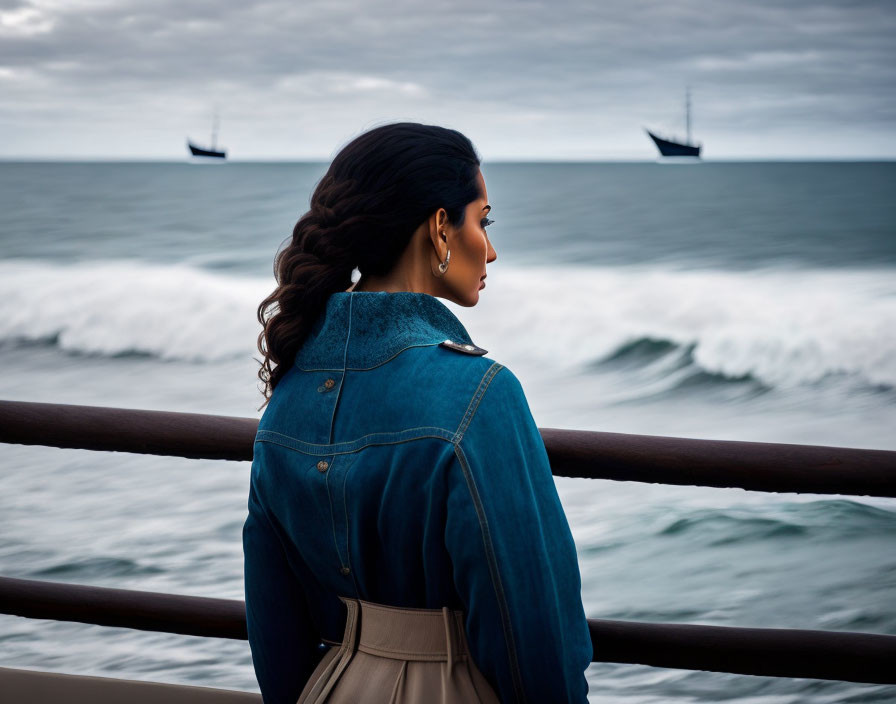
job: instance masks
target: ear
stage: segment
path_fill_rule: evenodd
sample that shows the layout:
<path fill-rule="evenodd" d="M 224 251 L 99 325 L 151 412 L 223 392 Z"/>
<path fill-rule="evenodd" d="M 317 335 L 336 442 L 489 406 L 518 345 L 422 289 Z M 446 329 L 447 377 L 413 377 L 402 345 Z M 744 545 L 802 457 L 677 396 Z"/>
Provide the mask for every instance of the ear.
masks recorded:
<path fill-rule="evenodd" d="M 442 252 L 448 248 L 447 238 L 449 234 L 449 224 L 446 210 L 440 207 L 429 219 L 429 233 L 434 249 L 438 255 L 443 256 Z"/>
<path fill-rule="evenodd" d="M 449 224 L 447 212 L 444 208 L 439 208 L 434 215 L 435 223 L 440 240 L 444 242 L 447 239 L 441 236 L 443 232 L 447 235 L 447 228 Z"/>

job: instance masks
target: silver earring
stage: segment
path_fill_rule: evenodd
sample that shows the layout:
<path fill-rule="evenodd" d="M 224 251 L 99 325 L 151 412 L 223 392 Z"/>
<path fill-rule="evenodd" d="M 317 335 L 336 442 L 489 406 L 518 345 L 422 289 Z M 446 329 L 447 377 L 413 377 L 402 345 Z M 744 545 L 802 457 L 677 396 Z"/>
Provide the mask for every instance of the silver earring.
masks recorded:
<path fill-rule="evenodd" d="M 438 268 L 442 275 L 446 273 L 448 266 L 450 258 L 450 249 L 446 252 L 446 257 L 445 261 L 440 263 Z"/>

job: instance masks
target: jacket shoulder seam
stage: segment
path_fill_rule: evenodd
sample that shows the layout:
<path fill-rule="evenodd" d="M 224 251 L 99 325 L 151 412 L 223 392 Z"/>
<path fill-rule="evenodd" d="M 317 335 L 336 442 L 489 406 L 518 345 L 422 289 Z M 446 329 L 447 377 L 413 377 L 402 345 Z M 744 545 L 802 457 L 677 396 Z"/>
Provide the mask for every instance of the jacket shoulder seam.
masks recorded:
<path fill-rule="evenodd" d="M 516 647 L 513 635 L 509 609 L 499 571 L 486 515 L 479 491 L 463 450 L 459 444 L 455 444 L 454 449 L 462 469 L 464 476 L 479 522 L 491 579 L 498 603 L 515 692 L 519 701 L 526 701 L 523 688 Z"/>
<path fill-rule="evenodd" d="M 497 362 L 493 362 L 482 378 L 476 390 L 472 397 L 455 433 L 454 443 L 459 443 L 476 412 L 482 398 L 495 375 L 503 368 L 503 365 Z"/>

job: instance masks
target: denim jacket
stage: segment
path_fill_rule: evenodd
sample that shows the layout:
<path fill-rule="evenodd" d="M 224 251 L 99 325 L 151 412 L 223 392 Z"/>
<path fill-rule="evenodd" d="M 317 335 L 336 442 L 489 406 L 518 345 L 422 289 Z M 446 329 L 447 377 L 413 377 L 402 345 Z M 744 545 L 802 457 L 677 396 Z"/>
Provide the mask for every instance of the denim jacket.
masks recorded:
<path fill-rule="evenodd" d="M 433 295 L 409 292 L 338 292 L 331 296 L 288 371 L 279 382 L 260 421 L 255 442 L 243 543 L 248 634 L 256 675 L 266 704 L 294 704 L 327 645 L 341 643 L 346 614 L 339 595 L 400 607 L 436 609 L 445 606 L 464 611 L 466 635 L 472 657 L 503 702 L 587 702 L 585 673 L 593 652 L 581 596 L 581 582 L 574 542 L 553 481 L 546 451 L 518 378 L 507 368 L 483 355 L 454 314 Z"/>

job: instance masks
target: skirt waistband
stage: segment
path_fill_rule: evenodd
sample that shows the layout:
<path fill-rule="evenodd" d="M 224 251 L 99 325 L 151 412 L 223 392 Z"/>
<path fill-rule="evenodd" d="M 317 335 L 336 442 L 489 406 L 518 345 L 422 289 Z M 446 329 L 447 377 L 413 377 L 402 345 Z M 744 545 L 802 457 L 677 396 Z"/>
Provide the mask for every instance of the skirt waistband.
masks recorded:
<path fill-rule="evenodd" d="M 342 643 L 325 653 L 300 694 L 297 704 L 354 704 L 361 701 L 397 704 L 436 701 L 446 704 L 500 704 L 497 695 L 468 652 L 465 634 L 463 612 L 449 609 L 418 609 L 394 607 L 340 596 L 347 609 L 345 632 Z"/>
<path fill-rule="evenodd" d="M 357 650 L 382 657 L 404 660 L 431 661 L 453 661 L 466 659 L 469 653 L 465 636 L 463 612 L 444 607 L 440 609 L 418 609 L 393 607 L 345 597 L 339 597 L 347 605 L 348 621 L 357 620 Z M 347 627 L 346 638 L 354 630 Z"/>

